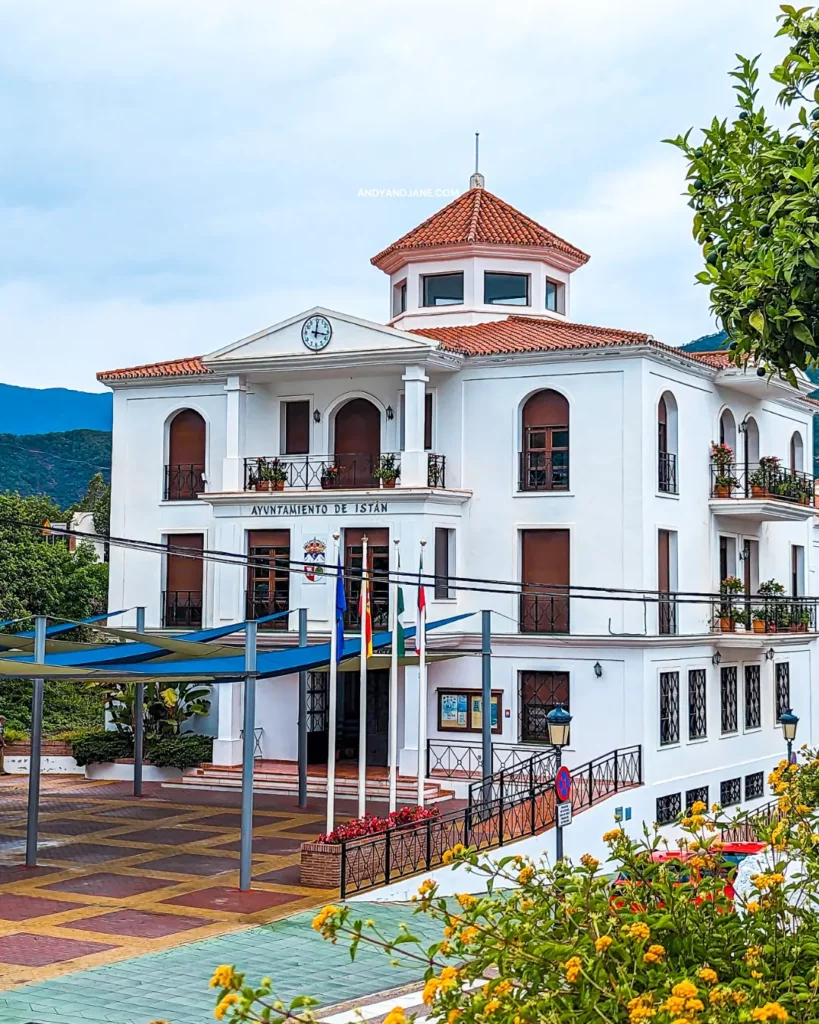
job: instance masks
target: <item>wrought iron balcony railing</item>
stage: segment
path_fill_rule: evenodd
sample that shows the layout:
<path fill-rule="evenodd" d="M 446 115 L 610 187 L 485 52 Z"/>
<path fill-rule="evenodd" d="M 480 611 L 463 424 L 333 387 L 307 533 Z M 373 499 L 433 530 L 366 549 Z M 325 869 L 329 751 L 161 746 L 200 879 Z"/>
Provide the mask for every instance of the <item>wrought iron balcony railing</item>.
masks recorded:
<path fill-rule="evenodd" d="M 569 464 L 568 451 L 523 450 L 519 454 L 519 491 L 564 491 L 569 489 Z"/>
<path fill-rule="evenodd" d="M 766 498 L 792 503 L 811 506 L 815 504 L 814 493 L 814 477 L 810 474 L 785 468 L 775 459 L 769 457 L 747 466 L 741 465 L 721 466 L 711 462 L 711 484 L 710 497 L 715 498 L 753 499 Z"/>
<path fill-rule="evenodd" d="M 526 633 L 569 633 L 569 595 L 559 593 L 521 593 L 519 600 L 519 631 Z"/>
<path fill-rule="evenodd" d="M 817 606 L 819 599 L 814 597 L 758 596 L 739 594 L 725 594 L 712 600 L 712 630 L 719 632 L 741 632 L 766 633 L 789 632 L 817 632 Z"/>
<path fill-rule="evenodd" d="M 265 590 L 245 592 L 246 617 L 251 620 L 258 619 L 273 614 L 286 611 L 289 606 L 289 587 L 287 591 L 277 591 L 272 594 Z M 288 631 L 288 615 L 260 624 L 259 629 L 264 630 Z"/>
<path fill-rule="evenodd" d="M 205 466 L 193 464 L 178 464 L 164 466 L 164 500 L 171 501 L 193 500 L 201 493 L 205 493 L 205 483 L 204 478 Z"/>
<path fill-rule="evenodd" d="M 677 467 L 677 459 L 676 454 L 667 452 L 660 452 L 658 458 L 658 489 L 661 493 L 678 494 Z"/>
<path fill-rule="evenodd" d="M 395 452 L 377 455 L 357 453 L 337 453 L 333 455 L 315 455 L 254 457 L 244 459 L 244 490 L 268 492 L 288 489 L 317 490 L 391 488 L 400 485 L 401 453 Z M 427 486 L 441 488 L 446 486 L 446 456 L 428 452 Z M 398 475 L 391 476 L 388 469 Z"/>
<path fill-rule="evenodd" d="M 202 627 L 202 615 L 203 595 L 202 591 L 164 591 L 162 595 L 162 624 L 164 628 L 181 627 Z"/>

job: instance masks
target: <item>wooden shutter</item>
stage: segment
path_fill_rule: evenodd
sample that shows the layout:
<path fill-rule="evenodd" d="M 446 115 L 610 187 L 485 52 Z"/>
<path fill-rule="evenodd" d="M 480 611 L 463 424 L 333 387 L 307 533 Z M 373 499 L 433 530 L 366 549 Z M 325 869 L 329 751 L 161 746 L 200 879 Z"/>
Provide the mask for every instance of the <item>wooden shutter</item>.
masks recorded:
<path fill-rule="evenodd" d="M 433 436 L 433 396 L 431 392 L 425 393 L 425 410 L 424 433 L 424 446 L 425 450 L 431 450 L 433 446 L 432 438 Z"/>
<path fill-rule="evenodd" d="M 205 460 L 206 427 L 202 416 L 193 410 L 185 409 L 178 413 L 171 422 L 169 433 L 169 466 L 198 466 L 204 469 Z"/>
<path fill-rule="evenodd" d="M 435 548 L 434 552 L 435 568 L 435 580 L 434 593 L 436 598 L 446 599 L 450 597 L 449 580 L 450 569 L 449 564 L 449 547 L 450 533 L 447 528 L 435 528 Z"/>
<path fill-rule="evenodd" d="M 203 560 L 169 553 L 167 557 L 166 582 L 166 591 L 171 592 L 201 592 L 203 588 Z M 166 537 L 167 544 L 172 547 L 182 547 L 198 553 L 203 552 L 203 534 L 171 534 Z"/>
<path fill-rule="evenodd" d="M 568 591 L 555 588 L 568 588 L 570 579 L 570 535 L 568 530 L 522 530 L 521 544 L 522 552 L 523 612 L 524 626 L 535 632 L 568 632 L 569 612 Z M 526 584 L 542 584 L 556 589 L 540 589 L 527 591 Z"/>
<path fill-rule="evenodd" d="M 666 592 L 670 591 L 670 546 L 669 531 L 662 529 L 658 531 L 658 590 Z"/>
<path fill-rule="evenodd" d="M 290 401 L 285 403 L 284 428 L 284 447 L 283 454 L 308 454 L 310 449 L 310 401 Z"/>

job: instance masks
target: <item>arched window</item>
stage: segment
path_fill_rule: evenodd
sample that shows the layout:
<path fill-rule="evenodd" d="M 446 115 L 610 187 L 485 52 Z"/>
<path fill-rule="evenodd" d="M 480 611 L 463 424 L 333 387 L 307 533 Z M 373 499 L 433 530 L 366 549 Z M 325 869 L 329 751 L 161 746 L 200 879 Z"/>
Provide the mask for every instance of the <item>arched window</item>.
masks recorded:
<path fill-rule="evenodd" d="M 169 424 L 168 437 L 168 458 L 165 468 L 165 500 L 192 500 L 205 490 L 204 477 L 206 465 L 206 425 L 202 416 L 194 410 L 184 409 L 175 414 Z"/>
<path fill-rule="evenodd" d="M 736 423 L 733 415 L 729 409 L 724 409 L 721 415 L 719 426 L 719 443 L 730 447 L 736 457 Z"/>
<path fill-rule="evenodd" d="M 760 454 L 760 448 L 759 429 L 755 419 L 750 416 L 746 416 L 744 423 L 744 450 L 743 454 L 744 460 L 751 472 L 759 462 Z"/>
<path fill-rule="evenodd" d="M 797 431 L 793 433 L 790 442 L 790 468 L 792 472 L 804 472 L 804 447 L 801 432 Z"/>
<path fill-rule="evenodd" d="M 337 410 L 334 420 L 334 458 L 338 471 L 336 482 L 339 487 L 378 487 L 378 478 L 374 475 L 379 466 L 381 451 L 381 414 L 377 407 L 366 398 L 353 398 Z"/>
<path fill-rule="evenodd" d="M 522 446 L 520 472 L 520 490 L 567 490 L 569 486 L 569 404 L 566 398 L 555 390 L 547 389 L 535 393 L 528 398 L 522 409 Z"/>
<path fill-rule="evenodd" d="M 657 418 L 658 440 L 658 488 L 660 492 L 674 494 L 678 493 L 677 460 L 678 429 L 677 416 L 677 403 L 672 393 L 666 391 L 661 397 L 658 404 Z"/>

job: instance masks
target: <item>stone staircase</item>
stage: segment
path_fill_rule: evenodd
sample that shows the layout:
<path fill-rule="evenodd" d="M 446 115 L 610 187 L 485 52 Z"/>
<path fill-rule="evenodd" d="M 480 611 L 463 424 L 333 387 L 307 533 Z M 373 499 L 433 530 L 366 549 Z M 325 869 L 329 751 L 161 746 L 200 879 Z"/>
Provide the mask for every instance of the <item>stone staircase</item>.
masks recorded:
<path fill-rule="evenodd" d="M 241 790 L 241 767 L 203 764 L 184 773 L 181 782 L 164 783 L 162 788 L 181 788 L 187 790 Z M 292 762 L 256 760 L 254 767 L 254 792 L 298 796 L 298 779 L 297 766 Z M 337 771 L 335 789 L 336 800 L 356 800 L 358 795 L 357 766 L 344 764 Z M 389 797 L 389 783 L 386 771 L 369 768 L 367 773 L 366 790 L 367 799 L 387 802 Z M 308 796 L 322 798 L 326 795 L 326 766 L 312 766 L 308 769 L 307 788 Z M 417 804 L 417 779 L 410 776 L 398 776 L 397 801 L 399 806 Z M 427 806 L 453 800 L 453 791 L 442 787 L 439 783 L 427 780 L 425 784 L 425 802 Z"/>

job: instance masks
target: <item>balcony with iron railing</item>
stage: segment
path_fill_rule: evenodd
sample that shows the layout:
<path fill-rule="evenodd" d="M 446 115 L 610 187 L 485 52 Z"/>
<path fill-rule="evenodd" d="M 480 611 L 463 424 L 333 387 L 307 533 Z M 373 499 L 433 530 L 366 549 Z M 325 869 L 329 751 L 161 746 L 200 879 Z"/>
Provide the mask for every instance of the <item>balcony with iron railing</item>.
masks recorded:
<path fill-rule="evenodd" d="M 775 596 L 767 595 L 757 596 L 733 593 L 721 595 L 711 601 L 711 628 L 715 633 L 746 633 L 760 634 L 817 632 L 817 611 L 818 597 Z"/>
<path fill-rule="evenodd" d="M 519 451 L 519 467 L 518 486 L 520 491 L 528 492 L 549 491 L 569 491 L 569 468 L 568 451 L 529 450 Z"/>
<path fill-rule="evenodd" d="M 203 596 L 202 591 L 166 591 L 162 593 L 162 628 L 175 628 L 179 627 L 194 628 L 202 628 L 202 618 Z"/>
<path fill-rule="evenodd" d="M 710 506 L 717 514 L 745 516 L 758 520 L 780 520 L 803 521 L 815 515 L 814 477 L 810 474 L 786 468 L 777 457 L 767 456 L 755 463 L 735 464 L 712 459 L 710 469 Z"/>
<path fill-rule="evenodd" d="M 245 591 L 245 599 L 246 617 L 250 620 L 255 620 L 288 610 L 290 601 L 288 589 L 271 593 L 267 590 Z M 259 628 L 263 630 L 280 631 L 288 631 L 288 616 L 283 616 L 260 624 Z"/>
<path fill-rule="evenodd" d="M 555 592 L 523 593 L 519 595 L 519 629 L 521 633 L 569 634 L 569 616 L 570 606 L 568 589 L 553 588 Z"/>
<path fill-rule="evenodd" d="M 178 501 L 195 500 L 200 494 L 205 492 L 205 466 L 201 464 L 172 464 L 164 466 L 164 483 L 163 496 L 165 501 Z"/>
<path fill-rule="evenodd" d="M 243 490 L 266 492 L 290 490 L 392 489 L 401 485 L 401 452 L 391 452 L 378 455 L 359 453 L 339 453 L 323 455 L 273 456 L 244 458 Z M 427 486 L 431 488 L 446 488 L 446 456 L 436 453 L 427 453 Z"/>
<path fill-rule="evenodd" d="M 678 494 L 677 465 L 677 458 L 675 453 L 660 451 L 658 457 L 658 492 L 666 494 Z"/>

